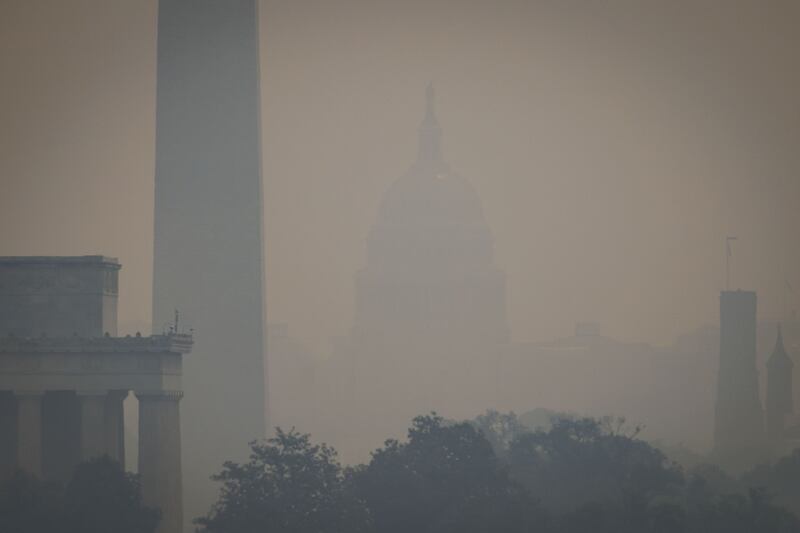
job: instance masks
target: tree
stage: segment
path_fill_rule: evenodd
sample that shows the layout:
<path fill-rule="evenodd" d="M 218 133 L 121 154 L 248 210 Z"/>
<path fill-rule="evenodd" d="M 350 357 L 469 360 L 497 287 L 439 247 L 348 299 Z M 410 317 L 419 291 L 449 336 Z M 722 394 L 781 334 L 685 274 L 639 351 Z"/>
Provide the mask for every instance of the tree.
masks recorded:
<path fill-rule="evenodd" d="M 142 502 L 140 485 L 137 475 L 126 473 L 118 463 L 106 456 L 79 465 L 66 488 L 64 496 L 64 531 L 70 533 L 153 533 L 161 516 L 159 510 L 144 506 Z"/>
<path fill-rule="evenodd" d="M 742 477 L 742 484 L 749 487 L 763 489 L 774 498 L 775 502 L 785 506 L 800 518 L 800 447 L 789 455 L 780 459 L 773 465 L 761 465 L 746 473 Z"/>
<path fill-rule="evenodd" d="M 0 530 L 4 533 L 50 533 L 54 532 L 73 533 L 152 533 L 156 528 L 159 518 L 159 511 L 142 505 L 138 480 L 135 475 L 124 472 L 117 462 L 105 457 L 79 464 L 70 482 L 65 485 L 43 482 L 21 471 L 16 473 L 0 487 Z"/>
<path fill-rule="evenodd" d="M 61 509 L 62 488 L 57 485 L 44 483 L 22 471 L 17 471 L 0 486 L 0 532 L 19 533 L 47 533 L 60 529 Z"/>
<path fill-rule="evenodd" d="M 335 450 L 323 444 L 313 445 L 309 436 L 292 430 L 286 433 L 278 427 L 275 437 L 263 443 L 252 442 L 249 463 L 226 462 L 221 473 L 212 478 L 222 484 L 219 500 L 207 516 L 196 521 L 207 533 L 250 533 L 256 531 L 263 533 L 355 533 L 365 530 L 368 524 L 366 512 L 349 487 L 348 479 L 337 460 Z"/>
<path fill-rule="evenodd" d="M 686 487 L 686 501 L 688 505 L 695 506 L 713 503 L 721 496 L 726 496 L 736 494 L 745 495 L 744 487 L 738 481 L 716 465 L 706 463 L 697 465 L 688 471 Z"/>
<path fill-rule="evenodd" d="M 471 422 L 473 426 L 481 432 L 491 445 L 495 453 L 498 457 L 502 457 L 506 455 L 512 442 L 523 434 L 529 430 L 520 422 L 518 418 L 513 412 L 507 413 L 503 413 L 493 410 L 488 410 L 486 413 L 477 417 Z"/>
<path fill-rule="evenodd" d="M 542 517 L 525 491 L 510 479 L 505 469 L 500 466 L 488 440 L 469 423 L 445 424 L 443 418 L 433 415 L 416 417 L 408 433 L 408 441 L 403 443 L 393 440 L 386 441 L 385 446 L 373 452 L 370 463 L 355 473 L 354 482 L 359 495 L 364 499 L 373 519 L 375 531 L 382 533 L 404 533 L 415 532 L 442 533 L 457 532 L 462 533 L 491 531 L 502 532 L 531 531 L 532 525 L 541 525 Z"/>
<path fill-rule="evenodd" d="M 697 465 L 685 481 L 681 469 L 651 445 L 637 438 L 639 428 L 628 428 L 622 419 L 556 418 L 550 427 L 532 432 L 520 430 L 515 416 L 490 412 L 471 422 L 447 422 L 435 414 L 414 418 L 406 441 L 389 440 L 372 454 L 371 462 L 344 471 L 336 460 L 336 451 L 324 445 L 313 445 L 308 435 L 278 430 L 276 437 L 261 444 L 253 444 L 248 464 L 228 463 L 215 479 L 223 483 L 220 498 L 207 517 L 196 522 L 209 533 L 541 533 L 800 533 L 800 521 L 788 511 L 773 504 L 764 490 L 749 490 L 713 465 Z M 776 480 L 791 484 L 798 453 L 773 468 L 788 468 L 786 477 L 766 467 L 752 474 L 779 486 Z M 504 452 L 499 458 L 494 447 Z M 19 533 L 40 533 L 29 529 Z"/>
<path fill-rule="evenodd" d="M 527 488 L 546 508 L 560 512 L 573 510 L 590 503 L 610 503 L 642 508 L 658 497 L 665 498 L 678 496 L 683 484 L 682 472 L 678 466 L 669 462 L 663 454 L 643 441 L 636 439 L 638 428 L 627 429 L 622 419 L 554 418 L 552 428 L 522 435 L 511 443 L 508 459 L 513 476 Z"/>
<path fill-rule="evenodd" d="M 750 489 L 748 495 L 734 494 L 721 496 L 713 503 L 689 508 L 687 532 L 692 533 L 800 533 L 800 520 L 789 512 L 780 507 L 773 505 L 763 491 Z"/>

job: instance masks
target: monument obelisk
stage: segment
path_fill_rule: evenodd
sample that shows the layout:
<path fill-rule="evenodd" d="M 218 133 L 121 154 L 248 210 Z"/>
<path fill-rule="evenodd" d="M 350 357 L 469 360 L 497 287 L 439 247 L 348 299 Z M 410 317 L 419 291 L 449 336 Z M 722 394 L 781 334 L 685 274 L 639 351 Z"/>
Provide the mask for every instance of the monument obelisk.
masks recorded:
<path fill-rule="evenodd" d="M 220 470 L 224 461 L 246 459 L 248 441 L 265 436 L 265 407 L 262 218 L 262 195 L 260 153 L 260 99 L 257 0 L 160 0 L 158 14 L 157 93 L 154 252 L 153 330 L 158 334 L 174 326 L 176 309 L 180 310 L 180 329 L 194 329 L 195 351 L 185 359 L 182 416 L 183 463 L 186 527 L 196 516 L 207 513 L 218 489 L 208 478 Z"/>

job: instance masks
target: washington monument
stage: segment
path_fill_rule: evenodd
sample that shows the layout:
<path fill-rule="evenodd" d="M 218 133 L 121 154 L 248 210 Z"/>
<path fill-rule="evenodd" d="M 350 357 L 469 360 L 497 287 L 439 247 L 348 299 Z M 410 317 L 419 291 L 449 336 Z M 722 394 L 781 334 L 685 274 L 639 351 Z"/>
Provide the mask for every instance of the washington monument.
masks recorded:
<path fill-rule="evenodd" d="M 186 515 L 189 526 L 193 517 L 206 513 L 215 498 L 215 488 L 208 476 L 220 471 L 224 460 L 244 460 L 248 442 L 264 436 L 266 423 L 263 324 L 262 194 L 260 160 L 258 19 L 256 0 L 159 0 L 158 30 L 153 327 L 156 333 L 172 328 L 195 331 L 196 350 L 184 362 L 185 396 L 182 415 Z M 180 324 L 174 317 L 180 309 Z"/>

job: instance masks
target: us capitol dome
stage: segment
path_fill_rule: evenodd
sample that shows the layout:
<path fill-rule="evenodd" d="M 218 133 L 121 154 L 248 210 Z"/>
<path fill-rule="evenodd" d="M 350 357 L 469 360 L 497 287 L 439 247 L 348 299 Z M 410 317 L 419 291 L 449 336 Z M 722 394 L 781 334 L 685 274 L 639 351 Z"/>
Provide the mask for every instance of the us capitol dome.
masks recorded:
<path fill-rule="evenodd" d="M 496 404 L 499 351 L 508 341 L 505 295 L 505 274 L 493 264 L 493 240 L 474 187 L 449 167 L 442 155 L 442 130 L 435 116 L 433 87 L 427 87 L 425 115 L 418 130 L 419 142 L 418 155 L 408 170 L 388 187 L 367 238 L 366 264 L 355 276 L 355 313 L 351 333 L 335 342 L 328 372 L 327 396 L 320 407 L 322 420 L 349 420 L 348 430 L 334 423 L 329 429 L 331 440 L 347 444 L 365 455 L 389 435 L 400 436 L 413 416 L 434 410 L 452 417 L 468 417 Z M 365 437 L 354 441 L 352 434 Z"/>
<path fill-rule="evenodd" d="M 507 339 L 505 304 L 505 276 L 493 263 L 493 240 L 475 189 L 445 162 L 442 151 L 442 130 L 435 115 L 433 86 L 427 87 L 425 115 L 418 129 L 419 143 L 417 158 L 406 173 L 394 182 L 384 195 L 377 217 L 367 239 L 367 263 L 356 277 L 356 312 L 354 332 L 361 335 L 375 334 L 391 337 L 413 334 L 429 343 L 437 337 L 447 335 L 451 340 L 456 334 L 479 344 L 503 342 Z"/>

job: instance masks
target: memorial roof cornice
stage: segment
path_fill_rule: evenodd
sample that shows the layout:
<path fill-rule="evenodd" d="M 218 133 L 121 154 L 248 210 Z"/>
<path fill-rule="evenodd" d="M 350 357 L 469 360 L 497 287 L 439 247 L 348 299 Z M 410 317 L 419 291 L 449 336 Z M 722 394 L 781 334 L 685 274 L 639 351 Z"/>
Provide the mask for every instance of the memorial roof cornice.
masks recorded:
<path fill-rule="evenodd" d="M 113 337 L 101 337 L 89 338 L 76 336 L 72 337 L 49 337 L 27 338 L 12 336 L 0 337 L 0 353 L 140 353 L 161 353 L 165 352 L 182 353 L 189 353 L 193 344 L 192 334 L 167 334 L 165 335 Z"/>
<path fill-rule="evenodd" d="M 33 266 L 37 265 L 42 266 L 48 265 L 53 266 L 65 266 L 94 265 L 114 268 L 118 270 L 121 266 L 117 258 L 100 255 L 86 255 L 84 256 L 0 256 L 0 266 Z"/>

